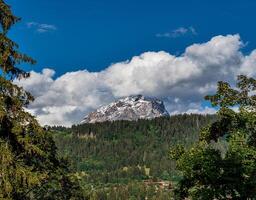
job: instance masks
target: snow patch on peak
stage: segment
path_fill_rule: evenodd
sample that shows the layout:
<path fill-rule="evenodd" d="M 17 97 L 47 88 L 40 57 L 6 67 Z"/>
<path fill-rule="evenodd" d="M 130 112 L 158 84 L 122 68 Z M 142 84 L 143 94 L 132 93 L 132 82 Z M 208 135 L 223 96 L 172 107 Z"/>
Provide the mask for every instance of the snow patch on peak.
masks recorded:
<path fill-rule="evenodd" d="M 169 114 L 165 108 L 163 101 L 160 100 L 156 98 L 150 97 L 146 97 L 142 95 L 134 95 L 126 97 L 125 97 L 118 100 L 109 104 L 110 105 L 103 106 L 87 115 L 82 121 L 81 123 L 91 123 L 109 121 L 124 120 L 128 120 L 133 121 L 131 120 L 146 119 L 152 119 L 158 117 L 165 116 L 169 116 Z"/>

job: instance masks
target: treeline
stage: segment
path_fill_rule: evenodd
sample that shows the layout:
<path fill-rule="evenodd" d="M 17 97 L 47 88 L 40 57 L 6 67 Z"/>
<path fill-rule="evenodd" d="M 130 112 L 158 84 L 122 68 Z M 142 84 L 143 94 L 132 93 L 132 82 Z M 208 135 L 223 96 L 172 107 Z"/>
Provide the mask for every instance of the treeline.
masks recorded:
<path fill-rule="evenodd" d="M 114 184 L 127 185 L 149 179 L 156 182 L 160 180 L 173 180 L 180 179 L 175 169 L 175 162 L 169 159 L 168 151 L 170 147 L 178 144 L 182 144 L 188 147 L 198 140 L 198 133 L 201 128 L 216 120 L 216 116 L 212 115 L 201 115 L 193 114 L 189 115 L 185 114 L 170 117 L 158 118 L 151 120 L 125 121 L 106 122 L 100 123 L 76 125 L 70 128 L 58 127 L 52 127 L 55 137 L 55 139 L 60 155 L 69 158 L 74 169 L 79 173 L 84 172 L 82 179 L 82 183 L 87 190 L 89 185 L 98 187 L 99 191 L 106 187 L 111 189 Z M 143 188 L 144 183 L 140 185 Z"/>
<path fill-rule="evenodd" d="M 152 132 L 160 138 L 163 138 L 169 142 L 176 140 L 182 140 L 186 138 L 196 140 L 198 136 L 198 130 L 204 126 L 216 120 L 216 116 L 214 115 L 183 114 L 185 115 L 177 115 L 169 117 L 165 117 L 157 118 L 150 120 L 141 119 L 137 121 L 123 121 L 105 122 L 90 124 L 85 124 L 75 125 L 70 128 L 66 128 L 61 126 L 54 126 L 50 129 L 61 132 L 72 133 L 72 136 L 80 138 L 85 136 L 92 138 L 96 136 L 97 140 L 104 139 L 111 140 L 123 137 L 124 133 L 128 133 L 134 135 L 136 133 L 140 133 L 144 135 L 147 135 Z"/>

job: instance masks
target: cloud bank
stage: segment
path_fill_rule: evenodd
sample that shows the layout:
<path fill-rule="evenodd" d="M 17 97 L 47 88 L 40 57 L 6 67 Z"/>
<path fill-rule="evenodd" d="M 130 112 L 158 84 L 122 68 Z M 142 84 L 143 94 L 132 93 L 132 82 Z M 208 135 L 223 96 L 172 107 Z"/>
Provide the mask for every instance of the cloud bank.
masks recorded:
<path fill-rule="evenodd" d="M 91 72 L 84 70 L 69 72 L 55 79 L 53 77 L 55 72 L 51 69 L 45 69 L 40 73 L 32 71 L 31 77 L 26 80 L 17 81 L 17 83 L 33 94 L 37 99 L 29 106 L 29 111 L 36 115 L 41 124 L 58 125 L 62 125 L 69 126 L 80 121 L 87 113 L 118 98 L 129 95 L 140 94 L 158 97 L 165 101 L 168 110 L 171 114 L 184 113 L 215 113 L 213 108 L 202 106 L 202 100 L 205 95 L 214 92 L 216 88 L 216 82 L 220 80 L 234 82 L 238 74 L 244 74 L 252 76 L 256 75 L 256 50 L 252 51 L 249 55 L 245 55 L 240 51 L 244 45 L 239 35 L 228 35 L 226 36 L 217 36 L 205 43 L 192 45 L 187 47 L 181 56 L 175 56 L 163 51 L 157 52 L 146 52 L 129 60 L 113 64 L 104 70 L 99 72 Z"/>

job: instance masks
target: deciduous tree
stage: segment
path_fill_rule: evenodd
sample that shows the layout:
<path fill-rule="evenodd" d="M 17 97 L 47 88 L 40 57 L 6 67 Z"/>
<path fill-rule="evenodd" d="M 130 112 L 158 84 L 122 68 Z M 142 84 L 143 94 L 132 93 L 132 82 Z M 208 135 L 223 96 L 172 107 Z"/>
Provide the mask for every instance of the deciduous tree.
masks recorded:
<path fill-rule="evenodd" d="M 218 120 L 202 130 L 200 136 L 200 140 L 191 148 L 186 150 L 180 147 L 171 149 L 171 157 L 177 160 L 177 167 L 181 172 L 183 177 L 175 191 L 176 195 L 176 199 L 183 199 L 187 197 L 194 199 L 252 199 L 256 197 L 256 107 L 256 97 L 255 93 L 256 87 L 256 80 L 242 75 L 238 77 L 237 87 L 233 88 L 226 82 L 219 82 L 216 94 L 207 96 L 206 99 L 219 108 L 218 115 Z M 221 150 L 217 145 L 221 140 L 225 142 L 227 147 L 225 151 Z M 235 113 L 234 108 L 240 110 Z"/>

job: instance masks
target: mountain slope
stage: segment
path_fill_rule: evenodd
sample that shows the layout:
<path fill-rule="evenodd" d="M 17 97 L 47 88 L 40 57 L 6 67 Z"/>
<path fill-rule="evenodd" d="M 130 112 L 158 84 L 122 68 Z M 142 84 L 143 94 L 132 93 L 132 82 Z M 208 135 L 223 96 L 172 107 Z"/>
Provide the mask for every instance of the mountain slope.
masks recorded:
<path fill-rule="evenodd" d="M 151 184 L 152 188 L 145 187 L 145 183 L 150 183 L 150 180 L 161 181 L 175 181 L 179 180 L 180 176 L 175 169 L 175 162 L 169 158 L 169 148 L 178 144 L 184 144 L 186 148 L 190 147 L 193 143 L 199 139 L 198 133 L 201 128 L 216 120 L 216 117 L 212 115 L 199 115 L 194 114 L 190 115 L 181 115 L 156 118 L 151 120 L 123 121 L 96 123 L 90 123 L 75 125 L 70 128 L 59 127 L 55 127 L 54 131 L 55 141 L 57 145 L 59 154 L 64 157 L 69 157 L 73 167 L 79 174 L 86 174 L 81 180 L 88 195 L 88 199 L 120 200 L 133 199 L 146 199 L 145 196 L 149 199 L 165 200 L 169 199 L 171 191 L 166 188 L 157 188 L 157 185 Z M 109 197 L 102 197 L 103 193 Z M 114 197 L 109 194 L 113 193 Z M 145 195 L 142 197 L 137 195 Z M 168 193 L 167 195 L 161 196 Z"/>
<path fill-rule="evenodd" d="M 140 95 L 134 95 L 136 96 L 131 96 L 120 99 L 108 105 L 100 107 L 100 108 L 93 112 L 89 114 L 83 119 L 81 123 L 91 123 L 107 121 L 125 120 L 134 121 L 132 120 L 145 119 L 152 119 L 158 117 L 165 116 L 169 116 L 169 114 L 165 108 L 164 104 L 161 100 L 154 98 L 147 97 Z"/>

